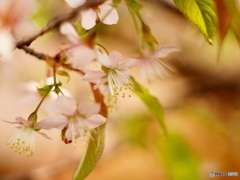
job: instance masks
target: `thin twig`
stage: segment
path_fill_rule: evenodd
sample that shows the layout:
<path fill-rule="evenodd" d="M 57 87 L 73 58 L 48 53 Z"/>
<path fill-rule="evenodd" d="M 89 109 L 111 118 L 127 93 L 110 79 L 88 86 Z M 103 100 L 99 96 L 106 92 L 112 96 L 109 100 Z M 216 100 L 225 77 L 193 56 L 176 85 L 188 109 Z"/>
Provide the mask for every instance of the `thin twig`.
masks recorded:
<path fill-rule="evenodd" d="M 75 18 L 78 14 L 80 11 L 93 7 L 97 6 L 100 4 L 104 3 L 107 0 L 91 0 L 87 1 L 82 5 L 74 9 L 69 12 L 59 15 L 50 20 L 47 24 L 47 25 L 34 35 L 27 37 L 24 38 L 16 43 L 16 47 L 20 49 L 22 49 L 23 46 L 30 46 L 31 43 L 39 37 L 46 33 L 47 32 L 61 25 L 63 22 L 68 21 Z"/>

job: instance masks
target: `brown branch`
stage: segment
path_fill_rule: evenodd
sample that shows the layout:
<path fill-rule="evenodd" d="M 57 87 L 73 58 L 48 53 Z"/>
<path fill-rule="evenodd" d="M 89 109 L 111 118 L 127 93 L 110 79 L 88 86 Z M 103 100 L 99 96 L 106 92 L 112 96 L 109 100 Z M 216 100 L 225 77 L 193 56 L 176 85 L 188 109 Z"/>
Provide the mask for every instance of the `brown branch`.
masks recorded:
<path fill-rule="evenodd" d="M 93 7 L 97 6 L 100 4 L 104 3 L 107 0 L 88 0 L 87 2 L 82 5 L 74 9 L 67 13 L 62 14 L 55 17 L 48 22 L 46 26 L 34 35 L 27 37 L 24 38 L 16 43 L 16 47 L 20 49 L 22 49 L 23 46 L 30 46 L 31 43 L 39 37 L 51 30 L 60 26 L 63 22 L 68 21 L 75 18 L 78 14 L 80 11 Z"/>
<path fill-rule="evenodd" d="M 84 74 L 85 76 L 85 73 L 79 69 L 74 68 L 69 64 L 62 64 L 62 68 L 63 67 L 67 69 L 75 72 L 83 76 Z"/>
<path fill-rule="evenodd" d="M 26 46 L 22 46 L 21 49 L 25 51 L 25 53 L 29 54 L 41 60 L 45 60 L 46 61 L 48 59 L 54 59 L 50 56 L 46 55 L 47 54 L 37 52 L 33 49 Z"/>

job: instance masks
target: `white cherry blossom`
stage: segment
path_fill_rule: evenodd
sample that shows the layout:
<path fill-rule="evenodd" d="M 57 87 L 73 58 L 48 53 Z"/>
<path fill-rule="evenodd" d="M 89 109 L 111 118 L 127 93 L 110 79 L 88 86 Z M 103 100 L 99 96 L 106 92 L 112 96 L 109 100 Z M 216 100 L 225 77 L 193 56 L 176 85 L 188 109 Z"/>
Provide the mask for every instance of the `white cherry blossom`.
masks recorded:
<path fill-rule="evenodd" d="M 3 121 L 5 122 L 18 125 L 17 128 L 18 130 L 12 137 L 8 142 L 7 145 L 8 145 L 16 152 L 20 154 L 26 153 L 29 157 L 33 155 L 35 148 L 35 143 L 36 145 L 35 138 L 35 134 L 37 133 L 41 135 L 46 138 L 51 139 L 44 133 L 38 132 L 42 129 L 46 129 L 57 128 L 59 127 L 59 123 L 57 124 L 51 124 L 45 121 L 42 121 L 34 123 L 26 120 L 25 119 L 21 117 L 17 117 L 15 122 Z"/>
<path fill-rule="evenodd" d="M 87 9 L 80 12 L 81 16 L 81 23 L 82 27 L 88 30 L 92 28 L 96 25 L 96 21 L 98 21 L 98 19 L 103 23 L 109 25 L 115 24 L 117 23 L 119 18 L 116 9 L 114 9 L 111 5 L 112 1 L 110 0 L 108 0 L 103 3 L 99 5 L 96 7 Z M 71 7 L 75 8 L 85 3 L 87 1 L 85 0 L 65 0 Z"/>
<path fill-rule="evenodd" d="M 81 103 L 77 104 L 77 103 L 74 99 L 64 96 L 60 96 L 57 100 L 53 110 L 52 108 L 52 110 L 55 115 L 51 118 L 48 118 L 42 121 L 48 121 L 53 123 L 59 121 L 63 122 L 64 126 L 62 133 L 62 138 L 65 143 L 69 143 L 73 142 L 73 143 L 75 147 L 75 142 L 78 137 L 82 137 L 84 141 L 85 140 L 89 139 L 89 131 L 105 123 L 106 122 L 106 118 L 99 114 L 100 110 L 100 104 L 86 103 Z"/>
<path fill-rule="evenodd" d="M 129 60 L 119 64 L 123 57 L 122 56 L 119 52 L 115 51 L 113 51 L 109 56 L 105 54 L 98 52 L 97 60 L 101 63 L 102 67 L 102 71 L 92 71 L 90 70 L 84 75 L 83 80 L 91 82 L 96 84 L 94 87 L 95 89 L 102 85 L 107 85 L 110 91 L 111 95 L 116 99 L 116 96 L 118 96 L 120 92 L 128 89 L 131 90 L 135 87 L 132 81 L 128 72 L 128 69 L 132 67 L 136 64 L 136 60 Z M 126 95 L 123 91 L 123 97 Z"/>
<path fill-rule="evenodd" d="M 172 71 L 174 71 L 172 67 L 166 62 L 161 59 L 167 56 L 171 53 L 180 51 L 180 49 L 174 46 L 166 46 L 159 49 L 155 52 L 145 52 L 142 56 L 134 60 L 138 60 L 138 65 L 140 68 L 141 77 L 143 80 L 150 81 L 153 77 L 157 77 L 161 79 L 165 79 L 169 77 L 169 73 Z"/>

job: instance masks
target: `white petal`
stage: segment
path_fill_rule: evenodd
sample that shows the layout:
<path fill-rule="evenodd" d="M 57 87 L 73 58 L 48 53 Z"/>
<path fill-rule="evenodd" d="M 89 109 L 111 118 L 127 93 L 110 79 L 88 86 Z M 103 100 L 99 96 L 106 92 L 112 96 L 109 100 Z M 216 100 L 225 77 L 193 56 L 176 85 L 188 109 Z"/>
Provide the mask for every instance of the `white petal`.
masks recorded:
<path fill-rule="evenodd" d="M 56 108 L 58 113 L 64 115 L 69 116 L 74 114 L 77 108 L 76 101 L 74 99 L 64 96 L 59 96 L 56 102 Z"/>
<path fill-rule="evenodd" d="M 10 33 L 9 31 L 1 29 L 0 32 L 0 42 L 5 42 L 3 43 L 5 44 L 1 43 L 0 46 L 0 58 L 6 59 L 10 57 L 12 52 L 15 48 L 15 41 L 13 37 Z"/>
<path fill-rule="evenodd" d="M 67 36 L 68 40 L 73 43 L 79 43 L 80 39 L 78 33 L 77 33 L 75 28 L 72 26 L 73 25 L 67 22 L 66 22 L 62 24 L 61 23 L 60 29 L 60 33 L 66 36 Z"/>
<path fill-rule="evenodd" d="M 69 5 L 70 6 L 74 8 L 78 7 L 78 6 L 82 5 L 87 1 L 85 0 L 65 0 Z"/>
<path fill-rule="evenodd" d="M 88 81 L 93 83 L 97 83 L 102 77 L 106 75 L 104 72 L 100 71 L 87 71 L 87 72 L 83 77 L 82 79 L 85 81 Z"/>
<path fill-rule="evenodd" d="M 44 129 L 49 130 L 53 128 L 61 129 L 67 125 L 69 121 L 65 116 L 60 115 L 58 116 L 44 119 L 36 123 L 34 127 L 36 129 Z"/>
<path fill-rule="evenodd" d="M 86 119 L 81 121 L 83 122 L 83 123 L 87 125 L 88 128 L 93 129 L 105 123 L 106 122 L 106 118 L 101 115 L 97 114 L 93 114 L 95 115 L 92 115 Z"/>
<path fill-rule="evenodd" d="M 100 5 L 99 7 L 100 11 L 99 15 L 101 22 L 104 22 L 102 23 L 110 25 L 114 24 L 118 24 L 117 23 L 119 19 L 117 11 L 113 7 L 109 5 L 104 3 L 105 4 Z"/>
<path fill-rule="evenodd" d="M 81 12 L 82 19 L 81 20 L 82 27 L 87 30 L 88 30 L 95 26 L 97 17 L 96 12 L 92 9 L 87 9 L 89 10 L 85 10 Z"/>
<path fill-rule="evenodd" d="M 95 104 L 85 103 L 80 103 L 78 106 L 78 112 L 82 115 L 90 115 L 99 113 L 100 109 L 100 104 L 96 103 Z"/>
<path fill-rule="evenodd" d="M 174 46 L 165 46 L 167 47 L 163 47 L 156 51 L 154 55 L 156 57 L 161 58 L 165 57 L 169 54 L 173 52 L 177 52 L 181 50 L 180 49 Z"/>
<path fill-rule="evenodd" d="M 90 48 L 82 44 L 83 45 L 78 46 L 78 47 L 73 49 L 73 57 L 74 58 L 70 59 L 70 61 L 73 66 L 73 67 L 77 68 L 86 66 L 87 65 L 95 59 L 96 59 L 96 55 L 95 51 L 94 51 Z"/>

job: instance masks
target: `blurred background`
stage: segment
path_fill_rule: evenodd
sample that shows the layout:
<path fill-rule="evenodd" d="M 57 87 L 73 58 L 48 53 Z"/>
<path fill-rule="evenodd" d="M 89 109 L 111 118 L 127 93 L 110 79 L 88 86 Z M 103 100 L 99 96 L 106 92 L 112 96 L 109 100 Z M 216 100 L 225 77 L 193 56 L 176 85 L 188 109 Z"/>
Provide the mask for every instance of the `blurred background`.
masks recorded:
<path fill-rule="evenodd" d="M 143 103 L 136 97 L 120 99 L 117 109 L 111 111 L 106 133 L 106 145 L 104 153 L 96 167 L 86 180 L 157 180 L 161 179 L 168 180 L 205 180 L 212 179 L 210 172 L 240 172 L 240 60 L 240 53 L 238 44 L 231 30 L 227 35 L 220 53 L 220 57 L 218 62 L 218 49 L 217 36 L 213 41 L 213 45 L 208 44 L 195 26 L 176 10 L 171 0 L 144 0 L 144 7 L 141 11 L 145 21 L 151 28 L 153 34 L 159 42 L 159 47 L 169 45 L 177 46 L 182 50 L 163 59 L 174 67 L 175 71 L 167 81 L 155 80 L 150 83 L 143 82 L 138 76 L 138 68 L 133 68 L 131 72 L 139 82 L 149 89 L 150 93 L 158 98 L 164 109 L 166 126 L 168 130 L 168 136 L 164 136 L 159 124 L 151 115 Z M 71 144 L 66 145 L 62 142 L 58 129 L 46 133 L 52 138 L 52 141 L 36 135 L 36 149 L 32 158 L 14 153 L 6 144 L 16 130 L 13 126 L 0 121 L 1 138 L 0 143 L 0 179 L 7 180 L 15 179 L 44 180 L 61 180 L 72 179 L 74 173 L 83 154 L 85 148 L 80 141 L 75 149 Z M 31 81 L 41 81 L 46 77 L 47 71 L 46 64 L 26 54 L 20 50 L 15 51 L 9 62 L 0 62 L 0 119 L 12 121 L 18 116 L 26 117 L 33 111 L 36 106 L 32 104 L 21 104 L 22 98 L 32 93 L 24 88 L 24 83 Z M 109 51 L 116 50 L 122 53 L 126 58 L 138 55 L 138 44 L 136 32 L 132 21 L 125 5 L 122 2 L 118 9 L 120 19 L 117 25 L 105 26 L 99 37 L 100 41 Z M 50 18 L 69 9 L 64 1 L 44 0 L 39 0 L 33 19 L 36 31 L 45 25 Z M 40 52 L 54 55 L 64 44 L 65 39 L 56 32 L 50 32 L 33 43 L 31 47 Z M 67 83 L 66 79 L 62 79 L 63 85 L 70 93 L 80 101 L 87 101 L 91 95 L 88 85 L 81 81 L 81 76 L 71 72 L 71 80 Z M 230 177 L 214 177 L 214 179 L 230 179 Z M 42 109 L 40 117 L 45 117 L 46 113 Z M 238 179 L 238 177 L 231 177 L 231 179 Z"/>

